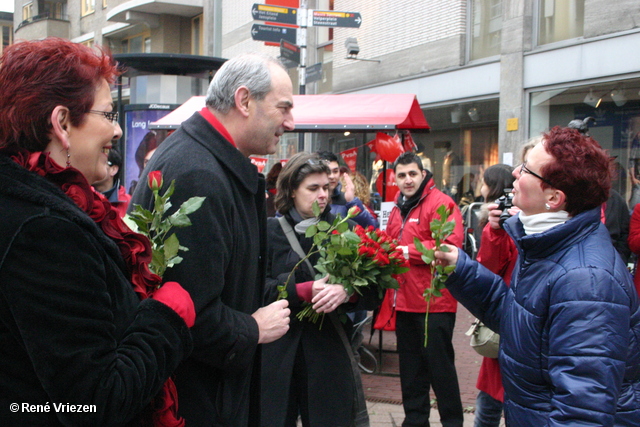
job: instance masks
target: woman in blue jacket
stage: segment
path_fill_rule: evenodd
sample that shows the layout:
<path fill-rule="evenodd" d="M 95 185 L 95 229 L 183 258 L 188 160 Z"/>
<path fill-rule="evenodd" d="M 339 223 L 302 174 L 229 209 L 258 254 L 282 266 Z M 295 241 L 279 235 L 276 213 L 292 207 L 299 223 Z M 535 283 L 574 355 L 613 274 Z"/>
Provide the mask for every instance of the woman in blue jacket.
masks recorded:
<path fill-rule="evenodd" d="M 611 185 L 610 156 L 593 140 L 572 129 L 555 127 L 529 152 L 526 162 L 514 170 L 514 203 L 523 211 L 505 222 L 505 228 L 516 244 L 519 255 L 509 287 L 498 277 L 452 246 L 450 252 L 436 252 L 439 263 L 457 265 L 446 286 L 456 298 L 492 329 L 500 331 L 501 344 L 499 357 L 505 392 L 504 408 L 507 426 L 640 426 L 640 309 L 630 274 L 612 244 L 601 217 L 601 206 L 607 199 Z"/>

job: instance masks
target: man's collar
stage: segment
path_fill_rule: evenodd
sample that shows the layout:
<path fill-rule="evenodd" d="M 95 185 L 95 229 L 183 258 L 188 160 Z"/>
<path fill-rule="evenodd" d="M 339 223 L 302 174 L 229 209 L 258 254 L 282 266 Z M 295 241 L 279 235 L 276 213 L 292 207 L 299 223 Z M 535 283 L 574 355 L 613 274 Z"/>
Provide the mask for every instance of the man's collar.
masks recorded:
<path fill-rule="evenodd" d="M 200 110 L 200 113 L 211 125 L 213 127 L 226 139 L 235 147 L 237 147 L 232 137 L 228 131 L 224 126 L 206 106 Z"/>

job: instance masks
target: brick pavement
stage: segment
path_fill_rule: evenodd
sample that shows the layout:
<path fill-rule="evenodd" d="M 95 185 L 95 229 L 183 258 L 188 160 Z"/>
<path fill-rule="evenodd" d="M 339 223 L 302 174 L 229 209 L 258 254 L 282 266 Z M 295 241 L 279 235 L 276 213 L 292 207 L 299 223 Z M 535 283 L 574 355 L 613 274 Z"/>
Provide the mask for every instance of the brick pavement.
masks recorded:
<path fill-rule="evenodd" d="M 400 381 L 398 375 L 398 365 L 395 340 L 395 332 L 388 332 L 383 332 L 382 347 L 384 351 L 382 355 L 382 366 L 377 369 L 384 374 L 362 374 L 364 389 L 368 404 L 371 421 L 371 427 L 394 426 L 400 426 L 404 417 L 401 404 Z M 477 392 L 475 385 L 482 358 L 473 351 L 469 344 L 469 338 L 464 334 L 475 318 L 459 303 L 454 332 L 453 342 L 456 355 L 456 365 L 460 387 L 462 404 L 465 411 L 465 426 L 473 426 L 473 416 L 472 412 L 475 407 L 475 399 Z M 366 346 L 379 357 L 378 348 L 379 332 L 375 331 L 371 343 Z M 432 410 L 432 426 L 439 425 L 438 420 L 437 410 Z M 368 343 L 369 331 L 365 330 L 365 343 Z"/>

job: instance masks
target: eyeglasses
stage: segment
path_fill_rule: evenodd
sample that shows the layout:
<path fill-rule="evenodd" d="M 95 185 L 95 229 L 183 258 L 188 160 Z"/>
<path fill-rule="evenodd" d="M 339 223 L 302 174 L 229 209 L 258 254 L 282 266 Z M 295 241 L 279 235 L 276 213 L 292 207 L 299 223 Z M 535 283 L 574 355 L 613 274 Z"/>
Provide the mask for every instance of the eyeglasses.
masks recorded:
<path fill-rule="evenodd" d="M 118 120 L 119 116 L 119 112 L 110 112 L 94 110 L 90 110 L 89 113 L 100 114 L 101 114 L 108 120 L 115 124 Z"/>
<path fill-rule="evenodd" d="M 549 185 L 553 187 L 553 184 L 548 180 L 537 174 L 526 167 L 526 161 L 521 164 L 520 173 L 522 176 L 523 172 L 525 172 L 530 174 L 544 182 Z"/>

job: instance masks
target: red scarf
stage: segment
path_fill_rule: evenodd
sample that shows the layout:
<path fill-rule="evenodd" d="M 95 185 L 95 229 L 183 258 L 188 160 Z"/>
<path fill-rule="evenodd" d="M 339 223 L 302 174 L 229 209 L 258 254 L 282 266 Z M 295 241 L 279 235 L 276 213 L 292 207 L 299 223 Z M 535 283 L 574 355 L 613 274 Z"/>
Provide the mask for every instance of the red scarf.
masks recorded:
<path fill-rule="evenodd" d="M 80 171 L 72 167 L 63 168 L 50 158 L 49 153 L 38 152 L 30 153 L 24 150 L 16 151 L 12 150 L 9 153 L 14 161 L 21 166 L 47 179 L 56 185 L 81 209 L 90 216 L 106 235 L 116 243 L 131 274 L 131 282 L 134 290 L 142 300 L 152 296 L 154 291 L 162 284 L 162 278 L 151 272 L 148 266 L 152 258 L 151 246 L 147 237 L 141 234 L 133 232 L 123 221 L 107 199 L 90 185 Z M 152 421 L 143 420 L 143 424 L 164 427 L 181 427 L 185 425 L 184 419 L 179 418 L 177 414 L 178 407 L 177 392 L 173 379 L 169 378 L 165 383 L 162 389 L 151 402 Z"/>

